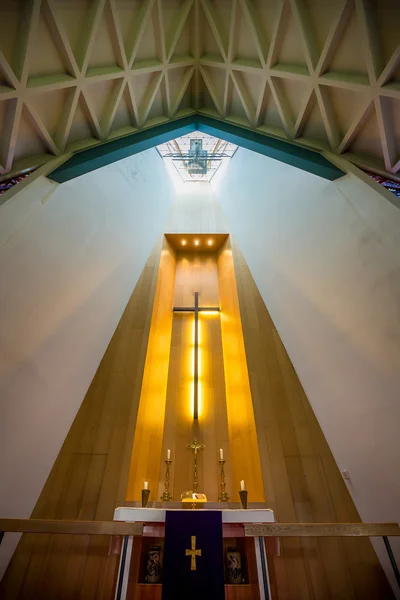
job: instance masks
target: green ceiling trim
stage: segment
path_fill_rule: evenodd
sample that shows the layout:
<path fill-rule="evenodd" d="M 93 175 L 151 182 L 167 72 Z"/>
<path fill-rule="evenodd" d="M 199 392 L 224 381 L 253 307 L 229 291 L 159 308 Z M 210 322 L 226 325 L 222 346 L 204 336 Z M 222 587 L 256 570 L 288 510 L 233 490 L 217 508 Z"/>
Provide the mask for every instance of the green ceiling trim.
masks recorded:
<path fill-rule="evenodd" d="M 161 124 L 90 148 L 76 153 L 68 160 L 48 175 L 51 180 L 62 183 L 88 173 L 112 163 L 141 152 L 196 130 L 196 122 L 192 114 L 190 116 Z"/>
<path fill-rule="evenodd" d="M 176 138 L 197 130 L 207 133 L 282 162 L 332 181 L 344 175 L 345 173 L 324 157 L 321 153 L 247 129 L 231 123 L 203 115 L 195 114 L 161 124 L 96 146 L 76 153 L 69 159 L 48 175 L 51 180 L 62 183 L 80 176 L 102 167 Z"/>
<path fill-rule="evenodd" d="M 224 140 L 261 154 L 332 181 L 341 177 L 345 174 L 342 170 L 328 160 L 320 153 L 264 134 L 240 127 L 232 123 L 205 116 L 198 116 L 198 123 L 197 130 L 223 139 Z"/>

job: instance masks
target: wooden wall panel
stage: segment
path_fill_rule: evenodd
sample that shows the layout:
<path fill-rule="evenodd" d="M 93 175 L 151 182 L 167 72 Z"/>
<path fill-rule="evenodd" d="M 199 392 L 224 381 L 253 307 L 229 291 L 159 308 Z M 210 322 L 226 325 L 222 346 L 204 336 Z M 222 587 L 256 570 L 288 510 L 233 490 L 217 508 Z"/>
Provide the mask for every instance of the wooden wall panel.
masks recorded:
<path fill-rule="evenodd" d="M 232 246 L 245 345 L 267 503 L 275 512 L 277 520 L 283 522 L 356 522 L 360 519 L 319 425 L 260 294 L 238 247 L 232 242 Z M 393 595 L 369 540 L 353 538 L 283 538 L 281 542 L 282 554 L 270 561 L 274 599 L 301 600 L 338 598 L 364 600 L 391 599 Z"/>
<path fill-rule="evenodd" d="M 170 490 L 174 500 L 179 500 L 181 492 L 192 489 L 193 473 L 193 454 L 186 446 L 196 434 L 206 447 L 198 454 L 198 469 L 199 491 L 205 492 L 209 500 L 216 501 L 219 493 L 219 485 L 218 458 L 219 448 L 223 448 L 229 465 L 229 447 L 226 408 L 225 403 L 225 388 L 221 338 L 220 317 L 218 313 L 207 315 L 200 312 L 199 321 L 199 421 L 197 426 L 193 421 L 193 346 L 194 316 L 190 313 L 182 313 L 174 315 L 171 349 L 163 446 L 163 460 L 166 456 L 167 448 L 171 449 L 173 461 L 171 472 L 171 486 Z M 179 253 L 177 261 L 174 306 L 194 306 L 194 291 L 199 291 L 199 305 L 204 306 L 219 306 L 219 299 L 216 254 Z M 162 463 L 159 497 L 162 493 L 165 464 Z M 227 470 L 229 493 L 231 480 L 229 466 Z"/>
<path fill-rule="evenodd" d="M 140 501 L 144 482 L 149 481 L 150 501 L 155 501 L 160 475 L 160 468 L 166 397 L 171 341 L 176 258 L 174 251 L 168 241 L 164 239 L 155 298 L 140 399 L 139 413 L 137 418 L 126 498 L 129 501 Z"/>
<path fill-rule="evenodd" d="M 236 284 L 235 272 L 229 239 L 221 249 L 218 259 L 218 271 L 221 307 L 221 324 L 226 396 L 231 459 L 232 479 L 232 486 L 235 493 L 230 500 L 239 501 L 240 480 L 244 480 L 249 496 L 249 502 L 264 502 L 264 489 L 260 461 L 260 456 L 246 359 Z"/>
<path fill-rule="evenodd" d="M 135 425 L 137 414 L 162 243 L 161 237 L 145 266 L 145 267 L 73 423 L 32 514 L 33 518 L 112 520 L 115 507 L 124 503 Z M 111 598 L 119 561 L 118 546 L 108 536 L 28 535 L 23 535 L 0 586 L 0 597 L 5 600 L 27 599 L 74 598 L 99 600 Z"/>

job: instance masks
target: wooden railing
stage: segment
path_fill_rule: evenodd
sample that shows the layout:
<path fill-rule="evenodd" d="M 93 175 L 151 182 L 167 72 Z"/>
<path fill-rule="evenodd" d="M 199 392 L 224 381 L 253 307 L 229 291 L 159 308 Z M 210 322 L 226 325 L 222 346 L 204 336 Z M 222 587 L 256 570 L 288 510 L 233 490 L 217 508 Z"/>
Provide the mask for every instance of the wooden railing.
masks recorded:
<path fill-rule="evenodd" d="M 400 536 L 400 526 L 396 523 L 269 523 L 267 524 L 245 524 L 244 528 L 245 536 L 262 538 L 267 537 L 382 537 L 397 581 L 400 588 L 400 573 L 387 536 Z M 81 521 L 34 519 L 0 519 L 0 544 L 5 532 L 61 534 L 94 535 L 141 536 L 143 532 L 143 523 L 134 523 L 114 521 Z M 123 561 L 125 556 L 126 546 L 124 542 Z"/>
<path fill-rule="evenodd" d="M 368 537 L 400 536 L 400 526 L 396 523 L 269 523 L 265 524 L 244 524 L 245 536 L 252 537 Z M 112 521 L 49 520 L 45 519 L 0 519 L 0 531 L 5 532 L 92 535 L 106 535 L 139 536 L 143 534 L 143 523 Z"/>
<path fill-rule="evenodd" d="M 67 520 L 27 519 L 0 519 L 0 532 L 37 533 L 60 534 L 93 535 L 110 535 L 133 536 L 140 536 L 143 532 L 143 524 L 114 521 L 89 521 Z"/>
<path fill-rule="evenodd" d="M 266 524 L 244 524 L 245 536 L 256 537 L 324 537 L 371 537 L 400 536 L 400 526 L 396 523 L 291 523 L 287 524 L 281 523 L 270 523 Z"/>

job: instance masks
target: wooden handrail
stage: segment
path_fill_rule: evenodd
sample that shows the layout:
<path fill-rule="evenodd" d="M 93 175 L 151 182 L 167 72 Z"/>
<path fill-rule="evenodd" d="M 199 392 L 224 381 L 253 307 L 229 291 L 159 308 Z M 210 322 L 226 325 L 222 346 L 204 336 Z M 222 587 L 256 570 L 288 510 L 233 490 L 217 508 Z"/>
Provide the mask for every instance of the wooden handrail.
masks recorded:
<path fill-rule="evenodd" d="M 400 526 L 396 523 L 269 523 L 265 524 L 245 524 L 245 537 L 332 537 L 363 537 L 386 536 L 400 536 Z M 8 532 L 89 535 L 116 535 L 141 536 L 143 532 L 143 523 L 114 521 L 88 521 L 66 520 L 28 519 L 0 519 L 0 531 Z"/>
<path fill-rule="evenodd" d="M 288 523 L 270 523 L 266 524 L 245 524 L 245 536 L 250 537 L 353 537 L 395 536 L 400 536 L 400 526 L 396 523 Z"/>
<path fill-rule="evenodd" d="M 27 519 L 0 519 L 0 531 L 7 532 L 32 533 L 65 534 L 88 535 L 117 535 L 140 536 L 143 532 L 143 523 L 111 521 L 89 521 L 67 520 Z"/>

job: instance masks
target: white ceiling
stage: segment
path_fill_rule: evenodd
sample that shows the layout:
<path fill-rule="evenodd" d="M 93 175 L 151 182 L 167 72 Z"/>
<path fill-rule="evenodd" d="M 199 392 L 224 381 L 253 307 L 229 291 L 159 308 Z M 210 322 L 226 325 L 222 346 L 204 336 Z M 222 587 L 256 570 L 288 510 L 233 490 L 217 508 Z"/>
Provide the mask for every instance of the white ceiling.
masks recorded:
<path fill-rule="evenodd" d="M 400 179 L 400 1 L 393 0 L 2 0 L 0 4 L 2 31 L 0 38 L 0 177 L 41 164 L 52 158 L 198 111 L 299 144 L 340 154 L 362 167 Z"/>

